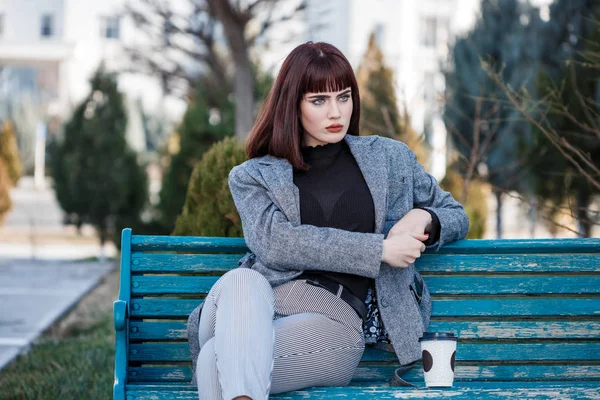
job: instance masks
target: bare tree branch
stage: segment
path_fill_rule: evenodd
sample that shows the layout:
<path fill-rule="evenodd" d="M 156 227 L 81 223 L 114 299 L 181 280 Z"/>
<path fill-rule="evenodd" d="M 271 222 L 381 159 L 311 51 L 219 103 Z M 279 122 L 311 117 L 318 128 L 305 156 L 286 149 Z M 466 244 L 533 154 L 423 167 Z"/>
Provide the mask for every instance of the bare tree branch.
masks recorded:
<path fill-rule="evenodd" d="M 537 127 L 540 131 L 571 164 L 596 188 L 600 190 L 600 179 L 594 177 L 600 177 L 600 170 L 591 161 L 584 152 L 570 144 L 565 138 L 560 136 L 552 127 L 546 118 L 542 120 L 546 123 L 541 123 L 535 118 L 531 114 L 527 108 L 523 105 L 524 101 L 519 98 L 518 94 L 504 83 L 497 73 L 489 69 L 487 65 L 483 62 L 483 67 L 493 81 L 504 93 L 512 104 L 514 108 L 518 111 L 532 124 Z M 592 172 L 588 172 L 585 167 L 589 168 Z"/>

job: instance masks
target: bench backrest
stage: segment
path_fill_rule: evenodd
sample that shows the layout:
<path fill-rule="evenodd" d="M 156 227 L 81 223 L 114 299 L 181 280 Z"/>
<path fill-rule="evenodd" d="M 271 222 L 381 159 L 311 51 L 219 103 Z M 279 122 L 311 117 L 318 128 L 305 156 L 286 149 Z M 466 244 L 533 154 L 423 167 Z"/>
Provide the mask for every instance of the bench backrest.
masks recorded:
<path fill-rule="evenodd" d="M 433 315 L 429 331 L 454 331 L 459 337 L 456 376 L 457 380 L 600 380 L 600 239 L 563 239 L 559 240 L 466 240 L 449 245 L 436 252 L 429 251 L 418 260 L 417 267 L 423 275 L 431 291 L 433 300 Z M 117 332 L 117 374 L 128 383 L 162 383 L 189 382 L 192 377 L 186 333 L 186 321 L 189 314 L 202 300 L 220 275 L 237 266 L 237 261 L 247 250 L 243 239 L 235 238 L 174 237 L 160 236 L 132 236 L 130 229 L 123 232 L 120 299 L 127 302 L 128 310 L 115 310 L 115 324 L 126 324 L 125 329 Z M 395 357 L 390 353 L 366 350 L 354 381 L 379 382 L 388 381 L 395 366 Z M 420 369 L 414 368 L 406 379 L 422 379 Z M 126 312 L 129 319 L 120 318 Z"/>

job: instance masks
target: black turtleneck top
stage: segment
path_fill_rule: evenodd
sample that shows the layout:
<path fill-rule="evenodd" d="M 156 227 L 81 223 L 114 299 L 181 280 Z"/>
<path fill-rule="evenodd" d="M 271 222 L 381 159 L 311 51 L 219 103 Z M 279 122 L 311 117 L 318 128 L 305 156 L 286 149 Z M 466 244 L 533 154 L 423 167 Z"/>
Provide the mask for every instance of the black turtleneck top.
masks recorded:
<path fill-rule="evenodd" d="M 336 143 L 313 147 L 306 147 L 301 150 L 304 160 L 311 168 L 307 171 L 294 170 L 293 183 L 299 188 L 301 223 L 315 226 L 336 228 L 350 231 L 370 233 L 374 232 L 375 213 L 373 200 L 363 176 L 346 142 L 342 140 Z M 326 276 L 343 285 L 362 300 L 366 298 L 371 279 L 357 275 L 332 272 L 312 271 Z"/>
<path fill-rule="evenodd" d="M 299 189 L 301 223 L 321 227 L 328 227 L 357 232 L 373 233 L 375 229 L 375 211 L 372 196 L 360 169 L 346 142 L 343 140 L 336 143 L 313 147 L 303 147 L 302 152 L 304 160 L 310 167 L 308 171 L 303 171 L 294 169 L 293 182 Z M 368 289 L 372 282 L 371 278 L 350 274 L 325 271 L 305 271 L 314 274 L 321 274 L 342 284 L 363 301 L 366 299 Z M 439 220 L 435 214 L 430 212 L 434 220 L 433 227 L 429 240 L 426 244 L 434 243 L 439 236 Z"/>

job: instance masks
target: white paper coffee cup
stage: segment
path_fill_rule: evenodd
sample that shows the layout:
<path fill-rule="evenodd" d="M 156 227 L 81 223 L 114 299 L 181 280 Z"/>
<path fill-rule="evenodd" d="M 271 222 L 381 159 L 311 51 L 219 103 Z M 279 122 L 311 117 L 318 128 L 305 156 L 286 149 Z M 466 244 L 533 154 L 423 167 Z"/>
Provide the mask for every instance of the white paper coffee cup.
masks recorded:
<path fill-rule="evenodd" d="M 423 366 L 425 383 L 427 387 L 452 387 L 454 379 L 454 369 L 456 353 L 457 338 L 453 333 L 443 332 L 425 332 L 419 340 L 421 344 Z"/>

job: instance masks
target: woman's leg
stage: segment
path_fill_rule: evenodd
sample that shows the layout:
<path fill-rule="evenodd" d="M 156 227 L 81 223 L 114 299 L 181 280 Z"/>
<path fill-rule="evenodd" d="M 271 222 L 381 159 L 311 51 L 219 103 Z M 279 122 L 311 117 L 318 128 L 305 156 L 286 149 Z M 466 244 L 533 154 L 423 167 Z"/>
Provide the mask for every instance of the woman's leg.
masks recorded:
<path fill-rule="evenodd" d="M 272 375 L 271 394 L 284 392 L 316 386 L 346 386 L 352 378 L 364 351 L 364 338 L 353 328 L 320 314 L 309 313 L 288 316 L 275 320 L 275 338 L 274 363 Z"/>
<path fill-rule="evenodd" d="M 364 351 L 364 342 L 354 329 L 320 314 L 311 314 L 307 313 L 288 316 L 274 321 L 275 333 L 274 358 L 270 393 L 274 394 L 316 386 L 346 386 L 351 379 Z M 202 389 L 200 399 L 222 399 L 216 360 L 222 358 L 215 353 L 215 338 L 212 338 L 202 347 L 198 361 L 199 368 L 198 385 Z M 256 398 L 250 395 L 253 400 L 261 400 L 269 397 L 265 395 Z M 254 352 L 258 358 L 262 351 Z"/>
<path fill-rule="evenodd" d="M 273 332 L 274 302 L 273 290 L 267 280 L 258 272 L 245 268 L 238 268 L 223 275 L 215 284 L 206 298 L 199 324 L 199 338 L 201 349 L 198 359 L 197 378 L 200 399 L 216 400 L 221 399 L 230 400 L 239 396 L 247 396 L 255 400 L 267 399 L 269 394 L 273 359 L 274 330 Z"/>
<path fill-rule="evenodd" d="M 274 288 L 276 319 L 274 323 L 275 333 L 274 364 L 272 375 L 271 394 L 317 386 L 344 386 L 349 383 L 363 354 L 364 348 L 364 337 L 362 329 L 362 321 L 354 309 L 343 300 L 325 289 L 308 284 L 301 280 L 295 280 Z"/>
<path fill-rule="evenodd" d="M 275 288 L 275 299 L 273 292 L 265 278 L 257 272 L 247 269 L 238 269 L 225 274 L 213 287 L 206 299 L 199 325 L 199 338 L 201 349 L 198 359 L 197 379 L 201 399 L 231 399 L 237 396 L 249 396 L 254 400 L 267 399 L 269 392 L 273 394 L 315 386 L 346 386 L 351 379 L 364 351 L 364 340 L 361 320 L 353 309 L 341 299 L 327 291 L 307 284 L 302 281 L 293 281 Z M 273 322 L 274 312 L 273 302 L 276 302 L 277 319 Z M 227 329 L 238 326 L 243 328 L 231 331 Z M 218 348 L 219 341 L 226 343 Z"/>

